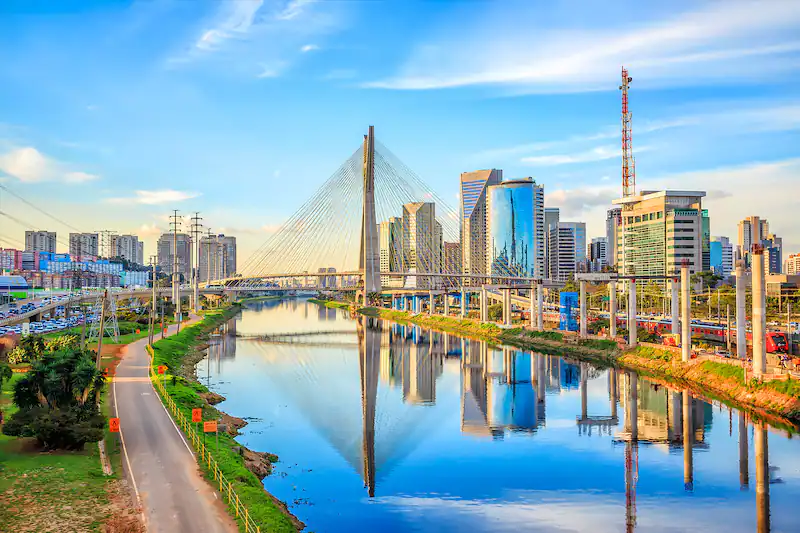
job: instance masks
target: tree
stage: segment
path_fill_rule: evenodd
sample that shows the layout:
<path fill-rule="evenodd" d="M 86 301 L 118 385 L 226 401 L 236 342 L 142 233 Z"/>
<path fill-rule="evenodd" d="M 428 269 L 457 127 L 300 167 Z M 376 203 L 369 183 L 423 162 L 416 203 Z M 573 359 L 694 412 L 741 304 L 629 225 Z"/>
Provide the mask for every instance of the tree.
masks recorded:
<path fill-rule="evenodd" d="M 46 343 L 42 337 L 37 335 L 23 335 L 18 345 L 10 353 L 8 359 L 10 363 L 15 364 L 26 362 L 34 361 L 40 358 L 46 352 Z"/>
<path fill-rule="evenodd" d="M 106 420 L 99 410 L 99 401 L 104 385 L 104 374 L 95 367 L 93 352 L 71 349 L 44 354 L 39 360 L 33 362 L 31 369 L 26 375 L 14 384 L 13 399 L 19 409 L 3 427 L 3 434 L 21 437 L 34 437 L 45 450 L 59 449 L 81 450 L 87 442 L 96 442 L 102 439 Z"/>
<path fill-rule="evenodd" d="M 488 311 L 489 320 L 498 321 L 502 319 L 503 312 L 503 308 L 502 304 L 494 304 L 489 306 Z"/>
<path fill-rule="evenodd" d="M 691 275 L 690 281 L 694 285 L 698 284 L 702 282 L 702 286 L 707 289 L 712 289 L 716 288 L 717 284 L 723 279 L 722 276 L 716 274 L 712 271 L 702 271 Z"/>

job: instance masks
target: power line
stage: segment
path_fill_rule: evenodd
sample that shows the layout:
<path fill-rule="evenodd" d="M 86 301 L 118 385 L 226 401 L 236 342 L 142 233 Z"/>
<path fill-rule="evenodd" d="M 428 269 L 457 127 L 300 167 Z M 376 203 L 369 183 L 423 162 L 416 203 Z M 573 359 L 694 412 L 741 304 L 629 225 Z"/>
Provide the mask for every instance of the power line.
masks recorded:
<path fill-rule="evenodd" d="M 30 207 L 43 214 L 47 216 L 53 220 L 60 223 L 68 228 L 80 233 L 81 231 L 63 220 L 58 218 L 27 200 L 18 194 L 14 192 L 4 185 L 0 184 L 0 188 L 21 201 Z"/>

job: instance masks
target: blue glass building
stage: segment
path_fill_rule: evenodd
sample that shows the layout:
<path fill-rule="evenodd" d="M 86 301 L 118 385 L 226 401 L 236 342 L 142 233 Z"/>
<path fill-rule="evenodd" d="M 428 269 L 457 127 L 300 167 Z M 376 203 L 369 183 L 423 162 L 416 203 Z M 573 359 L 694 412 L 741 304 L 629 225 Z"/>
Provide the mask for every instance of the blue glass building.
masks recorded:
<path fill-rule="evenodd" d="M 535 221 L 535 183 L 529 178 L 504 182 L 488 187 L 487 196 L 488 214 L 487 243 L 487 258 L 490 274 L 500 276 L 534 276 L 537 259 L 537 251 L 544 246 L 537 247 Z"/>

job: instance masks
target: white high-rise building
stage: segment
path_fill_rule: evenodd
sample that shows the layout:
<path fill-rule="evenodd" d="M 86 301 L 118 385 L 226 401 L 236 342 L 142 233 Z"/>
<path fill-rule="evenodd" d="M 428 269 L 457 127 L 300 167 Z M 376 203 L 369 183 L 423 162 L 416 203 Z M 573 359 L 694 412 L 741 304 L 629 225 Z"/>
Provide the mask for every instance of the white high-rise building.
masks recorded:
<path fill-rule="evenodd" d="M 69 255 L 77 260 L 81 257 L 98 257 L 99 253 L 99 235 L 96 233 L 69 233 Z"/>
<path fill-rule="evenodd" d="M 604 267 L 608 266 L 608 242 L 607 237 L 597 237 L 592 239 L 589 249 L 589 261 L 591 271 L 596 272 L 601 272 Z"/>
<path fill-rule="evenodd" d="M 436 221 L 435 204 L 431 202 L 416 202 L 403 205 L 403 260 L 407 271 L 416 274 L 405 281 L 407 285 L 419 288 L 433 288 L 438 279 L 419 275 L 426 273 L 441 273 L 442 241 L 442 234 L 441 225 Z"/>
<path fill-rule="evenodd" d="M 461 186 L 460 194 L 462 223 L 460 240 L 462 257 L 462 269 L 464 274 L 487 274 L 487 260 L 486 256 L 487 242 L 487 218 L 486 197 L 487 187 L 502 182 L 502 170 L 491 169 L 462 173 L 460 178 Z M 480 280 L 465 279 L 465 283 L 480 284 Z"/>
<path fill-rule="evenodd" d="M 550 228 L 559 222 L 560 218 L 560 209 L 557 207 L 548 207 L 544 209 L 544 232 L 545 236 L 544 245 L 544 276 L 548 279 L 554 279 L 550 271 L 550 248 L 549 244 Z"/>
<path fill-rule="evenodd" d="M 33 231 L 29 230 L 25 232 L 25 251 L 34 252 L 46 252 L 55 253 L 57 240 L 56 236 L 56 232 L 42 231 Z"/>
<path fill-rule="evenodd" d="M 613 267 L 617 265 L 617 253 L 618 245 L 617 241 L 622 219 L 622 209 L 618 207 L 612 208 L 607 211 L 606 228 L 607 250 L 607 262 L 608 266 Z"/>
<path fill-rule="evenodd" d="M 237 264 L 236 261 L 236 238 L 232 236 L 220 235 L 205 236 L 200 238 L 199 263 L 198 275 L 200 283 L 210 280 L 226 279 L 236 273 Z"/>
<path fill-rule="evenodd" d="M 145 264 L 144 260 L 143 243 L 136 235 L 113 235 L 111 238 L 111 248 L 114 256 L 123 258 L 130 262 L 141 265 Z"/>
<path fill-rule="evenodd" d="M 177 272 L 182 276 L 183 280 L 187 281 L 191 279 L 191 270 L 193 264 L 191 250 L 192 246 L 192 239 L 187 233 L 177 233 L 176 237 L 173 233 L 163 233 L 159 239 L 157 245 L 157 259 L 158 265 L 164 273 L 170 276 L 172 275 L 176 254 L 177 256 Z M 177 252 L 174 246 L 174 239 L 177 239 Z"/>
<path fill-rule="evenodd" d="M 551 226 L 548 240 L 550 261 L 549 269 L 552 279 L 565 282 L 579 272 L 579 265 L 586 265 L 586 235 L 585 222 L 560 222 Z"/>

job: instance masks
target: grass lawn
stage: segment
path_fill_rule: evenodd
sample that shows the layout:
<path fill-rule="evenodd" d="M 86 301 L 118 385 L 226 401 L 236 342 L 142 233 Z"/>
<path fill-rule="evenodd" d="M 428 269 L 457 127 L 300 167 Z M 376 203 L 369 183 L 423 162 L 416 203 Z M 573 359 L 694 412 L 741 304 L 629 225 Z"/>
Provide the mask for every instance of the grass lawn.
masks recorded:
<path fill-rule="evenodd" d="M 0 526 L 3 531 L 53 531 L 141 531 L 130 494 L 124 489 L 118 435 L 106 432 L 106 448 L 113 470 L 113 476 L 105 476 L 102 469 L 98 447 L 95 443 L 87 444 L 82 452 L 39 452 L 33 439 L 10 437 L 0 434 Z M 12 401 L 12 386 L 25 374 L 15 373 L 10 381 L 3 383 L 0 405 L 6 417 L 16 411 Z M 103 394 L 102 413 L 110 416 L 109 393 L 108 386 Z M 118 359 L 115 355 L 103 356 L 103 367 L 115 365 Z"/>

